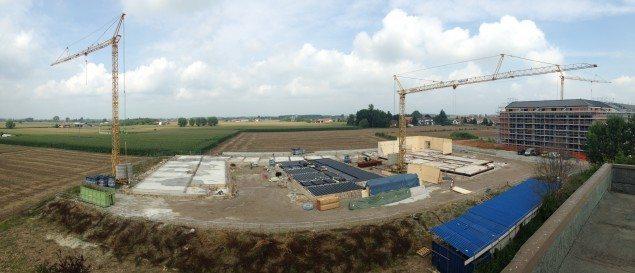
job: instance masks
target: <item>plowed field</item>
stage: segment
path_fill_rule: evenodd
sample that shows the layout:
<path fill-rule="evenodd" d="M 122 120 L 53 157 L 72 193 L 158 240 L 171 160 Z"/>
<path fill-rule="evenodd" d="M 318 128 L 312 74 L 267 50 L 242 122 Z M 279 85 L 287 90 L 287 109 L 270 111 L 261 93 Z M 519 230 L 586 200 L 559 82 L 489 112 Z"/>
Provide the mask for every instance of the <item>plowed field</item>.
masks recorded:
<path fill-rule="evenodd" d="M 86 175 L 109 172 L 110 168 L 110 156 L 106 154 L 39 148 L 5 145 L 0 144 L 0 221 L 8 216 L 35 204 L 42 199 L 81 183 Z"/>
<path fill-rule="evenodd" d="M 384 129 L 380 128 L 374 128 L 372 129 L 329 131 L 282 132 L 244 132 L 235 137 L 224 142 L 212 150 L 213 154 L 224 152 L 289 152 L 291 148 L 300 147 L 310 151 L 335 150 L 365 149 L 377 147 L 377 142 L 387 140 L 374 135 L 380 132 L 391 135 L 397 136 L 397 128 Z M 436 137 L 449 137 L 452 132 L 460 130 L 465 130 L 480 137 L 488 138 L 497 136 L 498 132 L 496 128 L 476 126 L 471 127 L 447 126 L 425 126 L 421 127 L 408 128 L 407 133 L 409 136 L 418 135 L 424 135 Z"/>

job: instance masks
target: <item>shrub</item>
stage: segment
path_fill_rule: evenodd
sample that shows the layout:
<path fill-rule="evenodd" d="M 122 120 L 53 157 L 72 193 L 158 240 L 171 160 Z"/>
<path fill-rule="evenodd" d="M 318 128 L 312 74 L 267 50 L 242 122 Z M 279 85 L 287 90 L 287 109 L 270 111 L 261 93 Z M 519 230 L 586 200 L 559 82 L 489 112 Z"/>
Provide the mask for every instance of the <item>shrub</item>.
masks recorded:
<path fill-rule="evenodd" d="M 85 258 L 81 254 L 78 256 L 70 256 L 62 257 L 58 255 L 58 261 L 52 264 L 46 263 L 39 264 L 36 268 L 36 272 L 39 273 L 89 273 L 91 268 L 86 262 Z"/>
<path fill-rule="evenodd" d="M 465 140 L 474 139 L 478 139 L 479 137 L 469 132 L 459 131 L 455 132 L 452 132 L 450 136 L 451 139 L 456 140 Z"/>

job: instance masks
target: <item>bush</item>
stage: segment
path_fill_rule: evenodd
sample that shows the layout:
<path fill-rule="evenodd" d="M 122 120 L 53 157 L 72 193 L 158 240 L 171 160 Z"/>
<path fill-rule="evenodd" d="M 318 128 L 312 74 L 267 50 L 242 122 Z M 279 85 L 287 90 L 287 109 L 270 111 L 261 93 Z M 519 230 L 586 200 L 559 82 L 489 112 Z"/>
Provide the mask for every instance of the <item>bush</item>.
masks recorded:
<path fill-rule="evenodd" d="M 478 139 L 479 137 L 469 132 L 459 131 L 455 132 L 452 132 L 450 136 L 451 139 L 456 140 L 465 140 L 474 139 Z"/>
<path fill-rule="evenodd" d="M 59 259 L 57 262 L 51 264 L 47 263 L 40 264 L 36 268 L 36 273 L 89 273 L 91 268 L 86 262 L 85 258 L 81 254 L 78 256 L 71 256 L 61 257 L 58 253 Z"/>
<path fill-rule="evenodd" d="M 387 134 L 383 132 L 377 132 L 376 131 L 375 136 L 385 139 L 390 140 L 397 140 L 397 137 L 389 134 Z"/>
<path fill-rule="evenodd" d="M 5 124 L 5 128 L 10 129 L 16 128 L 14 127 L 16 126 L 14 121 L 10 119 L 6 121 Z"/>

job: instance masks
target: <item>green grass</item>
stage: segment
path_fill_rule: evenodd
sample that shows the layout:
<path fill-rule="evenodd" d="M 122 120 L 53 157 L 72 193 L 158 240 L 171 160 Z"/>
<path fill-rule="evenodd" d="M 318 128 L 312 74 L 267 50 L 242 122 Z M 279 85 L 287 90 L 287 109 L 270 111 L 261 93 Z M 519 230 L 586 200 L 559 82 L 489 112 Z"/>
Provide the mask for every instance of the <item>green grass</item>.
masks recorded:
<path fill-rule="evenodd" d="M 450 134 L 450 138 L 454 140 L 461 140 L 478 139 L 479 137 L 469 132 L 461 131 L 455 131 L 457 132 L 453 132 Z"/>
<path fill-rule="evenodd" d="M 152 156 L 169 156 L 177 154 L 200 154 L 208 151 L 220 143 L 231 138 L 240 132 L 280 132 L 303 131 L 336 130 L 343 130 L 356 129 L 356 127 L 349 127 L 342 123 L 320 124 L 297 122 L 263 122 L 261 123 L 223 123 L 219 126 L 185 127 L 178 127 L 174 125 L 163 126 L 145 125 L 122 127 L 121 144 L 121 153 L 127 151 L 127 155 Z M 0 144 L 7 144 L 42 147 L 105 153 L 111 152 L 111 136 L 107 134 L 99 134 L 97 127 L 79 128 L 63 128 L 29 127 L 24 123 L 22 128 L 0 130 L 13 135 L 14 136 L 0 139 Z"/>

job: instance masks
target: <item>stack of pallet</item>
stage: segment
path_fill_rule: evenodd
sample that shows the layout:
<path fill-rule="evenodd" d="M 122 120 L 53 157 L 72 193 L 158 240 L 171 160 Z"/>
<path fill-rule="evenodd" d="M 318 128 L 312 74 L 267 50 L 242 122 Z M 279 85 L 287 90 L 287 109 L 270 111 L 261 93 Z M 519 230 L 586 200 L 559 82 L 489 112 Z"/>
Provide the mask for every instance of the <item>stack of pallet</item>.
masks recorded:
<path fill-rule="evenodd" d="M 323 211 L 338 208 L 340 207 L 340 198 L 337 196 L 325 196 L 327 197 L 322 197 L 317 199 L 316 202 L 316 207 L 319 211 Z"/>

